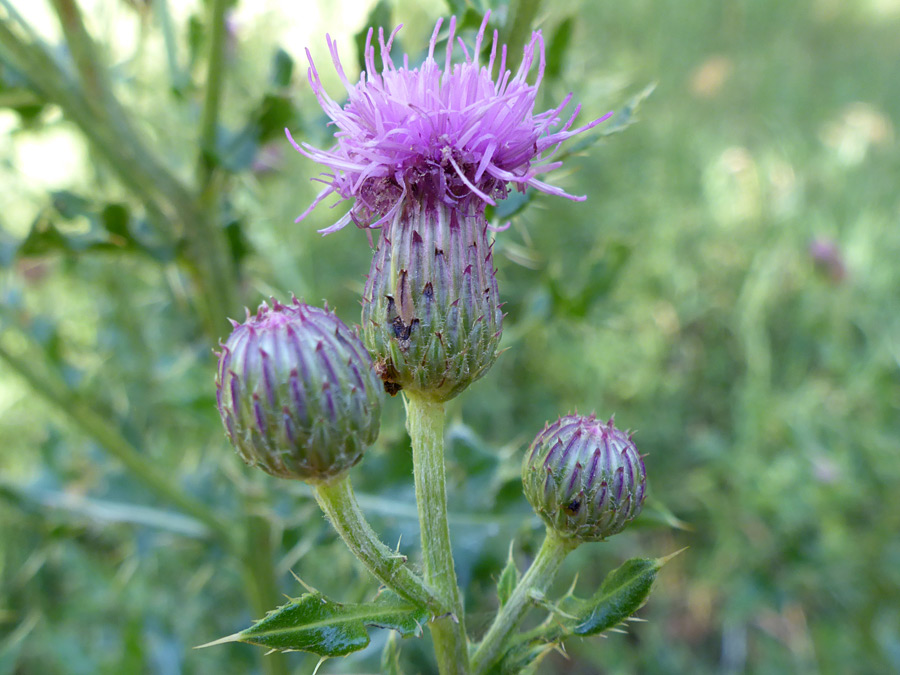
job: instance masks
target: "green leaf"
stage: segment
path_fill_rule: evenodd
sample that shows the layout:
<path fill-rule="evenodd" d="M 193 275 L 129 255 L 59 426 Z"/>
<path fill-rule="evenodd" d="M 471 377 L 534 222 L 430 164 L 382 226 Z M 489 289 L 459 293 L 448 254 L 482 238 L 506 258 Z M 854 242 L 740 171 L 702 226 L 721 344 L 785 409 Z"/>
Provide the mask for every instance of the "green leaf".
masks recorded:
<path fill-rule="evenodd" d="M 279 47 L 276 51 L 272 61 L 271 72 L 271 81 L 276 87 L 283 88 L 289 85 L 293 74 L 294 64 L 293 58 L 283 49 Z"/>
<path fill-rule="evenodd" d="M 245 125 L 234 131 L 220 127 L 217 134 L 215 161 L 229 172 L 236 173 L 249 169 L 258 155 L 261 145 L 276 138 L 283 138 L 284 128 L 289 127 L 296 128 L 298 121 L 297 110 L 287 95 L 270 93 L 265 95 L 251 112 Z"/>
<path fill-rule="evenodd" d="M 128 209 L 124 204 L 112 203 L 104 206 L 100 214 L 101 223 L 109 234 L 120 238 L 126 242 L 133 239 L 130 229 L 130 214 Z"/>
<path fill-rule="evenodd" d="M 11 234 L 0 224 L 0 268 L 8 267 L 14 262 L 19 245 L 19 240 Z"/>
<path fill-rule="evenodd" d="M 252 251 L 252 247 L 244 232 L 243 222 L 239 219 L 235 219 L 228 222 L 224 229 L 232 260 L 238 268 L 242 262 Z"/>
<path fill-rule="evenodd" d="M 187 38 L 189 58 L 189 68 L 193 68 L 199 59 L 201 54 L 203 43 L 205 39 L 206 28 L 200 16 L 192 14 L 189 18 L 187 28 Z"/>
<path fill-rule="evenodd" d="M 64 190 L 51 192 L 52 204 L 53 208 L 64 218 L 71 219 L 84 215 L 90 215 L 92 208 L 92 204 L 88 199 L 68 191 Z"/>
<path fill-rule="evenodd" d="M 284 129 L 294 124 L 297 117 L 296 110 L 289 97 L 275 94 L 269 94 L 264 97 L 254 114 L 254 121 L 258 130 L 258 142 L 262 143 L 275 138 L 284 139 Z"/>
<path fill-rule="evenodd" d="M 47 512 L 59 512 L 60 516 L 69 519 L 86 519 L 105 524 L 117 524 L 124 523 L 157 529 L 193 538 L 201 538 L 209 535 L 206 526 L 192 518 L 179 513 L 142 505 L 102 499 L 96 499 L 80 495 L 73 491 L 49 489 L 37 483 L 29 485 L 20 485 L 8 480 L 0 480 L 0 497 L 15 503 L 22 509 L 30 508 L 47 516 Z"/>
<path fill-rule="evenodd" d="M 365 69 L 365 47 L 367 35 L 370 28 L 374 28 L 374 36 L 377 38 L 379 28 L 383 28 L 387 34 L 393 29 L 392 22 L 392 18 L 391 3 L 386 0 L 379 0 L 367 17 L 361 30 L 354 35 L 354 41 L 356 46 L 358 62 L 360 69 Z"/>
<path fill-rule="evenodd" d="M 31 87 L 27 79 L 20 73 L 5 63 L 0 62 L 0 108 L 9 108 L 16 112 L 26 126 L 35 122 L 44 109 L 45 101 Z"/>
<path fill-rule="evenodd" d="M 640 105 L 652 94 L 656 87 L 656 83 L 651 83 L 642 90 L 631 98 L 606 124 L 601 127 L 601 135 L 605 137 L 621 132 L 636 121 L 635 114 Z"/>
<path fill-rule="evenodd" d="M 0 263 L 5 262 L 14 251 L 15 257 L 37 257 L 56 253 L 77 254 L 88 252 L 141 253 L 161 262 L 170 262 L 174 254 L 170 245 L 155 240 L 143 222 L 134 218 L 126 205 L 119 203 L 99 203 L 67 191 L 51 192 L 50 208 L 41 212 L 33 223 L 27 236 L 15 245 L 7 234 L 0 241 Z"/>
<path fill-rule="evenodd" d="M 656 83 L 651 83 L 640 92 L 631 98 L 608 120 L 597 127 L 595 132 L 585 136 L 573 143 L 569 143 L 562 152 L 556 155 L 557 160 L 562 161 L 593 145 L 602 139 L 622 132 L 637 121 L 636 112 L 639 107 L 652 93 L 656 87 Z"/>
<path fill-rule="evenodd" d="M 445 0 L 450 13 L 458 15 L 458 16 L 464 14 L 471 5 L 470 0 Z"/>
<path fill-rule="evenodd" d="M 369 643 L 368 626 L 393 629 L 403 636 L 421 636 L 422 624 L 431 619 L 427 608 L 417 606 L 389 591 L 384 591 L 371 602 L 363 604 L 342 604 L 330 600 L 320 593 L 312 591 L 271 612 L 263 619 L 244 631 L 203 646 L 210 646 L 227 642 L 240 641 L 282 651 L 289 650 L 307 651 L 323 657 L 343 656 L 366 647 Z"/>
<path fill-rule="evenodd" d="M 574 22 L 574 18 L 570 15 L 563 20 L 552 34 L 547 51 L 547 64 L 545 73 L 548 79 L 558 78 L 561 73 L 566 60 L 566 54 L 570 45 L 573 32 Z"/>
<path fill-rule="evenodd" d="M 515 645 L 507 652 L 499 663 L 489 670 L 490 675 L 525 675 L 533 672 L 542 659 L 551 651 L 556 648 L 556 644 L 549 644 L 542 642 L 524 642 Z"/>
<path fill-rule="evenodd" d="M 555 607 L 549 607 L 552 615 L 542 626 L 516 639 L 505 653 L 499 664 L 489 671 L 493 675 L 530 672 L 545 655 L 567 637 L 574 635 L 583 636 L 597 635 L 618 625 L 625 621 L 646 603 L 658 571 L 672 558 L 682 552 L 678 551 L 666 557 L 655 559 L 633 558 L 608 574 L 598 590 L 591 599 L 579 599 L 568 595 Z"/>
<path fill-rule="evenodd" d="M 498 582 L 498 594 L 499 602 L 501 607 L 505 605 L 521 578 L 521 574 L 514 561 L 512 544 L 510 547 L 508 560 L 506 565 L 502 572 Z"/>
<path fill-rule="evenodd" d="M 614 627 L 628 618 L 646 603 L 653 583 L 659 570 L 672 556 L 656 559 L 635 558 L 628 560 L 621 566 L 608 574 L 597 593 L 590 599 L 567 598 L 560 605 L 561 609 L 575 617 L 574 619 L 564 619 L 560 622 L 562 634 L 572 634 L 582 636 L 595 635 Z"/>

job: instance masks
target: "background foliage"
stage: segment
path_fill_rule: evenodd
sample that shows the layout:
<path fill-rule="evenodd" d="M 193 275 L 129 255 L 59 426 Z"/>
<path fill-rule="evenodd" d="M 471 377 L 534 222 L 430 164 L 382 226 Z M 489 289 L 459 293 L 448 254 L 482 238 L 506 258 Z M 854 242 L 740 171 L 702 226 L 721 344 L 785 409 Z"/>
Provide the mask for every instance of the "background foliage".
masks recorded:
<path fill-rule="evenodd" d="M 582 205 L 538 196 L 496 240 L 501 292 L 508 303 L 503 355 L 491 373 L 451 407 L 449 465 L 452 534 L 473 631 L 487 627 L 510 537 L 522 566 L 539 542 L 540 529 L 523 498 L 518 473 L 522 449 L 547 419 L 576 409 L 616 415 L 646 453 L 652 494 L 637 526 L 607 543 L 582 546 L 565 564 L 558 591 L 575 577 L 583 597 L 629 555 L 659 556 L 691 546 L 661 572 L 655 593 L 630 634 L 567 644 L 572 661 L 553 656 L 546 673 L 893 672 L 900 670 L 900 203 L 896 125 L 900 115 L 900 2 L 891 0 L 636 2 L 491 3 L 508 39 L 517 41 L 532 15 L 548 37 L 551 59 L 545 108 L 572 89 L 588 117 L 619 109 L 654 81 L 658 87 L 639 109 L 640 122 L 571 158 L 558 182 L 590 199 Z M 279 591 L 300 595 L 290 569 L 323 593 L 350 603 L 370 597 L 375 585 L 328 529 L 307 489 L 243 470 L 224 438 L 214 407 L 212 339 L 228 330 L 223 314 L 272 295 L 332 303 L 347 322 L 354 322 L 370 253 L 365 234 L 351 228 L 321 240 L 315 231 L 340 215 L 323 207 L 301 226 L 291 223 L 315 194 L 315 166 L 289 149 L 280 129 L 326 146 L 329 129 L 306 83 L 302 47 L 309 46 L 332 93 L 340 92 L 323 47 L 326 30 L 338 37 L 347 64 L 370 11 L 379 23 L 404 22 L 400 46 L 416 54 L 447 5 L 435 3 L 241 3 L 225 22 L 222 100 L 203 99 L 217 3 L 84 0 L 85 21 L 110 76 L 79 104 L 64 85 L 57 96 L 24 72 L 13 42 L 0 40 L 0 636 L 0 673 L 244 673 L 260 667 L 259 650 L 240 644 L 193 652 L 190 647 L 242 629 L 261 613 L 247 597 L 248 571 L 273 564 Z M 378 443 L 354 474 L 362 504 L 386 539 L 414 551 L 417 534 L 408 443 L 395 399 Z M 83 76 L 84 53 L 65 44 L 51 8 L 71 3 L 2 2 L 3 30 L 28 43 L 8 8 L 24 13 L 69 82 Z M 322 673 L 376 671 L 387 635 L 376 633 L 367 651 L 323 664 Z M 424 640 L 398 643 L 411 672 L 427 672 Z M 148 466 L 201 511 L 195 512 L 155 489 Z M 142 142 L 144 156 L 105 138 L 124 129 Z M 452 10 L 472 21 L 483 2 L 452 1 Z M 288 666 L 309 673 L 316 659 L 295 653 Z M 124 110 L 100 117 L 111 91 Z M 217 542 L 232 537 L 247 560 Z M 176 178 L 167 191 L 159 166 Z"/>

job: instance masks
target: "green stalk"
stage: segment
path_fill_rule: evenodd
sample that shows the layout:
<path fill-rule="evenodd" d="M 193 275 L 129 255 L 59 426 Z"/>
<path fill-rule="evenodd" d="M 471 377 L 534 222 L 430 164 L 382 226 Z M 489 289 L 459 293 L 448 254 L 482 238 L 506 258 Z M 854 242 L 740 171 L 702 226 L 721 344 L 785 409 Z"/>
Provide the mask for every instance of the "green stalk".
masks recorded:
<path fill-rule="evenodd" d="M 357 502 L 348 473 L 329 483 L 322 483 L 315 486 L 317 501 L 338 533 L 353 553 L 379 581 L 399 594 L 417 604 L 426 606 L 436 613 L 441 611 L 441 605 L 431 589 L 427 587 L 420 577 L 414 573 L 406 563 L 406 558 L 383 544 L 369 525 Z"/>
<path fill-rule="evenodd" d="M 219 227 L 221 182 L 216 180 L 215 146 L 224 75 L 225 19 L 228 0 L 213 0 L 210 7 L 209 22 L 211 33 L 199 142 L 200 148 L 196 194 L 190 203 L 189 219 L 185 223 L 185 233 L 192 259 L 197 266 L 201 290 L 205 298 L 208 333 L 215 339 L 225 320 L 236 308 L 237 286 L 223 229 Z M 251 498 L 244 498 L 244 509 L 247 515 L 244 525 L 246 552 L 241 558 L 248 582 L 247 588 L 254 610 L 260 618 L 280 604 L 283 598 L 279 590 L 274 561 L 275 544 L 272 540 L 271 523 L 264 514 L 257 513 Z M 285 653 L 276 652 L 262 656 L 263 671 L 268 675 L 287 675 L 289 670 Z"/>
<path fill-rule="evenodd" d="M 578 544 L 564 539 L 548 528 L 542 546 L 530 567 L 496 617 L 472 658 L 472 675 L 480 675 L 486 672 L 503 653 L 509 637 L 530 608 L 532 595 L 545 593 L 566 557 Z"/>
<path fill-rule="evenodd" d="M 237 310 L 237 293 L 224 232 L 216 226 L 215 194 L 204 186 L 201 199 L 196 199 L 189 190 L 141 140 L 128 115 L 114 95 L 108 82 L 108 73 L 97 58 L 95 45 L 86 30 L 76 3 L 71 0 L 53 0 L 84 89 L 77 87 L 50 54 L 16 14 L 11 15 L 27 34 L 29 39 L 25 41 L 13 28 L 13 22 L 0 22 L 0 51 L 46 99 L 59 105 L 110 165 L 124 185 L 140 199 L 155 224 L 168 235 L 177 236 L 182 231 L 188 242 L 189 258 L 187 267 L 199 290 L 200 310 L 208 333 L 214 340 L 225 327 L 224 318 Z M 213 99 L 217 106 L 221 80 L 219 76 Z M 214 59 L 221 70 L 221 56 Z M 85 88 L 92 96 L 85 97 Z"/>
<path fill-rule="evenodd" d="M 106 70 L 98 60 L 95 45 L 84 25 L 80 9 L 74 0 L 49 0 L 56 12 L 65 37 L 68 48 L 81 79 L 82 85 L 87 93 L 87 101 L 94 105 L 97 112 L 107 117 L 107 113 L 113 105 L 113 101 Z"/>
<path fill-rule="evenodd" d="M 236 272 L 231 266 L 231 256 L 222 228 L 218 227 L 220 215 L 220 193 L 224 177 L 217 170 L 217 134 L 224 81 L 226 27 L 225 22 L 228 0 L 212 0 L 209 10 L 210 39 L 203 104 L 199 134 L 199 151 L 197 175 L 197 216 L 186 229 L 186 234 L 193 257 L 200 268 L 201 274 L 208 285 L 206 289 L 210 304 L 212 337 L 223 327 L 226 317 L 236 310 L 237 286 L 235 279 Z"/>
<path fill-rule="evenodd" d="M 469 667 L 463 608 L 454 568 L 447 517 L 443 439 L 444 405 L 412 393 L 406 395 L 407 407 L 407 427 L 412 443 L 416 497 L 419 515 L 425 582 L 435 590 L 440 601 L 451 612 L 445 617 L 436 619 L 430 626 L 440 675 L 468 675 Z"/>
<path fill-rule="evenodd" d="M 0 357 L 30 385 L 34 391 L 52 403 L 69 418 L 73 424 L 123 464 L 133 476 L 166 501 L 206 525 L 214 536 L 228 549 L 234 551 L 236 547 L 229 526 L 219 519 L 213 511 L 181 490 L 169 474 L 163 471 L 148 459 L 132 444 L 102 415 L 85 403 L 84 399 L 61 383 L 55 382 L 40 373 L 28 362 L 16 357 L 0 345 Z"/>
<path fill-rule="evenodd" d="M 274 572 L 274 542 L 272 541 L 271 522 L 265 515 L 253 513 L 254 509 L 248 498 L 244 500 L 245 511 L 249 512 L 244 525 L 246 539 L 244 543 L 245 552 L 240 559 L 242 564 L 245 583 L 245 591 L 249 596 L 255 615 L 260 619 L 270 611 L 284 602 L 284 597 L 281 593 Z M 276 652 L 262 655 L 261 662 L 263 672 L 267 675 L 288 675 L 289 671 L 286 653 Z"/>
<path fill-rule="evenodd" d="M 218 119 L 223 82 L 226 32 L 225 19 L 228 0 L 212 0 L 209 11 L 209 22 L 211 30 L 210 45 L 206 76 L 205 91 L 200 131 L 199 182 L 200 193 L 206 192 L 216 163 L 215 159 Z"/>

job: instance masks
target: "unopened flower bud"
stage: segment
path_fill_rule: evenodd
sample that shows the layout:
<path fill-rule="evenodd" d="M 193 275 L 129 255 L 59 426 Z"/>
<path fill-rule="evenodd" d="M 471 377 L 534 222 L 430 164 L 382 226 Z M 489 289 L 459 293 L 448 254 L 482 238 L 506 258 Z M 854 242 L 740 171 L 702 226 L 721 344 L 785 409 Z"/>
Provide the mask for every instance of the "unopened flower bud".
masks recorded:
<path fill-rule="evenodd" d="M 617 429 L 611 419 L 605 424 L 592 415 L 588 417 L 569 415 L 545 427 L 532 444 L 523 462 L 523 480 L 526 497 L 546 524 L 563 537 L 578 541 L 598 541 L 620 532 L 626 524 L 640 513 L 646 490 L 646 473 L 642 458 L 629 435 Z"/>
<path fill-rule="evenodd" d="M 303 304 L 295 298 L 290 305 L 263 303 L 254 317 L 249 314 L 244 324 L 234 323 L 234 331 L 220 349 L 217 378 L 217 404 L 228 436 L 245 462 L 259 467 L 271 475 L 314 482 L 327 481 L 343 473 L 360 460 L 366 447 L 375 441 L 379 432 L 382 392 L 371 359 L 357 335 L 329 311 Z"/>
<path fill-rule="evenodd" d="M 496 359 L 502 330 L 502 314 L 486 222 L 482 214 L 467 215 L 440 203 L 410 204 L 384 231 L 373 259 L 364 294 L 362 315 L 363 337 L 376 362 L 376 369 L 391 395 L 403 388 L 439 401 L 451 399 L 484 374 Z"/>

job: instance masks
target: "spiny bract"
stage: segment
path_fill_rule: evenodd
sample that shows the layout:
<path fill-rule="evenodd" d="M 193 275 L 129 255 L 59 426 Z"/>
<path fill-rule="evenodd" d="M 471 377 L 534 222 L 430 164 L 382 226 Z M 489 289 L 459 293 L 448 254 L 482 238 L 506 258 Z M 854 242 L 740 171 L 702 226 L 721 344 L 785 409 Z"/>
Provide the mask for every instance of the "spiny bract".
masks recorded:
<path fill-rule="evenodd" d="M 629 435 L 616 428 L 611 418 L 606 424 L 592 416 L 568 415 L 547 426 L 535 439 L 524 459 L 522 472 L 526 497 L 546 524 L 564 537 L 578 541 L 600 541 L 621 531 L 627 523 L 640 513 L 646 492 L 646 473 L 642 458 Z"/>
<path fill-rule="evenodd" d="M 217 376 L 217 404 L 227 434 L 243 460 L 275 476 L 316 482 L 329 480 L 343 473 L 360 460 L 366 447 L 376 440 L 380 426 L 382 386 L 374 372 L 372 360 L 357 335 L 331 312 L 304 304 L 294 298 L 290 306 L 274 301 L 271 308 L 265 303 L 242 324 L 233 321 L 234 331 L 221 347 Z"/>
<path fill-rule="evenodd" d="M 497 358 L 503 317 L 486 224 L 482 218 L 467 216 L 447 207 L 430 208 L 410 205 L 404 218 L 398 218 L 383 232 L 371 265 L 363 299 L 362 321 L 364 342 L 376 358 L 376 370 L 384 381 L 386 390 L 393 394 L 402 388 L 442 402 L 454 397 L 485 373 Z"/>

